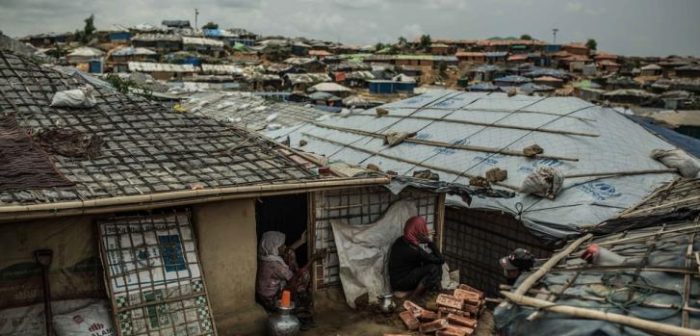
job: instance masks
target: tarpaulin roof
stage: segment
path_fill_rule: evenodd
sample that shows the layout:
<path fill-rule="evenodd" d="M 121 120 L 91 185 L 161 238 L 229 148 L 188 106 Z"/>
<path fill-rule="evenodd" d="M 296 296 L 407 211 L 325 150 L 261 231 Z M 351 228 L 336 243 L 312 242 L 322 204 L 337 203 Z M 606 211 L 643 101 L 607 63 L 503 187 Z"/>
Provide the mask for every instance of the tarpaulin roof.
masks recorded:
<path fill-rule="evenodd" d="M 316 109 L 296 104 L 272 102 L 261 97 L 247 93 L 232 92 L 224 93 L 201 93 L 193 95 L 181 104 L 190 112 L 216 119 L 222 122 L 236 124 L 254 130 L 264 129 L 268 127 L 288 127 L 315 120 L 328 114 Z"/>
<path fill-rule="evenodd" d="M 533 297 L 537 293 L 547 298 L 546 306 L 557 307 L 573 307 L 638 318 L 662 326 L 684 327 L 687 335 L 700 330 L 700 316 L 697 312 L 700 307 L 700 268 L 698 268 L 700 237 L 697 220 L 700 209 L 700 181 L 696 179 L 682 179 L 672 183 L 656 196 L 629 210 L 630 217 L 614 220 L 598 229 L 605 236 L 589 239 L 577 246 L 532 286 L 532 292 L 525 293 L 525 297 Z M 524 304 L 519 304 L 514 307 L 499 306 L 495 311 L 496 324 L 508 335 L 557 335 L 580 336 L 607 335 L 654 335 L 669 334 L 657 329 L 644 329 L 634 328 L 600 318 L 583 318 L 566 314 L 533 309 Z M 580 257 L 593 244 L 597 244 L 600 251 L 593 259 L 593 263 L 589 264 Z M 606 232 L 608 224 L 612 224 L 613 233 Z M 538 311 L 537 319 L 527 318 Z M 519 280 L 526 278 L 527 272 Z"/>
<path fill-rule="evenodd" d="M 224 74 L 232 74 L 243 75 L 243 69 L 235 65 L 213 64 L 203 64 L 201 65 L 203 73 Z"/>
<path fill-rule="evenodd" d="M 154 51 L 146 48 L 134 47 L 121 47 L 123 48 L 114 49 L 111 53 L 112 56 L 124 56 L 145 55 L 157 55 L 157 52 Z"/>
<path fill-rule="evenodd" d="M 322 92 L 349 92 L 352 90 L 342 85 L 330 82 L 326 82 L 328 83 L 320 83 L 315 85 L 310 88 L 310 90 Z"/>
<path fill-rule="evenodd" d="M 98 49 L 90 47 L 81 47 L 74 49 L 74 50 L 66 56 L 71 57 L 99 57 L 105 54 L 104 53 L 104 52 Z"/>
<path fill-rule="evenodd" d="M 354 164 L 376 164 L 384 170 L 392 170 L 409 177 L 417 170 L 432 169 L 444 181 L 468 184 L 470 176 L 483 176 L 487 170 L 496 167 L 508 170 L 508 179 L 502 183 L 507 188 L 517 189 L 528 175 L 540 167 L 552 167 L 569 176 L 576 175 L 606 174 L 612 176 L 588 176 L 567 178 L 561 191 L 554 200 L 521 194 L 512 199 L 475 199 L 471 206 L 475 208 L 496 209 L 519 216 L 527 227 L 542 238 L 555 239 L 578 234 L 580 230 L 613 217 L 620 211 L 639 201 L 661 183 L 678 176 L 672 173 L 638 174 L 622 176 L 614 173 L 667 169 L 664 165 L 648 156 L 654 148 L 673 149 L 671 145 L 611 109 L 598 106 L 574 97 L 553 97 L 509 96 L 502 93 L 490 93 L 432 90 L 425 94 L 378 107 L 390 111 L 386 117 L 376 117 L 376 108 L 331 119 L 320 122 L 267 133 L 277 139 L 291 138 L 291 144 L 298 144 L 302 138 L 308 142 L 304 150 L 324 154 L 332 160 L 341 160 Z M 384 146 L 384 134 L 390 131 L 418 133 L 415 137 L 393 147 Z M 544 155 L 533 159 L 524 157 L 522 149 L 535 143 L 544 148 Z M 448 199 L 455 204 L 464 206 L 459 200 Z"/>

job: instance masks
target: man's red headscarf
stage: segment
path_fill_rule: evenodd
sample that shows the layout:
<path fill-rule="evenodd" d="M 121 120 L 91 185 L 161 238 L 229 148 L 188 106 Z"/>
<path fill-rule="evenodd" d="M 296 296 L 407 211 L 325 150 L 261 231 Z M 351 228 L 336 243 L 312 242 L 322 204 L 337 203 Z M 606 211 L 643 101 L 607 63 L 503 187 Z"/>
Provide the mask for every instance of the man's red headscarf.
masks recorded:
<path fill-rule="evenodd" d="M 423 217 L 419 216 L 415 216 L 408 219 L 405 224 L 404 229 L 404 239 L 410 243 L 417 246 L 420 242 L 422 236 L 426 238 L 429 236 L 429 232 L 427 222 Z"/>

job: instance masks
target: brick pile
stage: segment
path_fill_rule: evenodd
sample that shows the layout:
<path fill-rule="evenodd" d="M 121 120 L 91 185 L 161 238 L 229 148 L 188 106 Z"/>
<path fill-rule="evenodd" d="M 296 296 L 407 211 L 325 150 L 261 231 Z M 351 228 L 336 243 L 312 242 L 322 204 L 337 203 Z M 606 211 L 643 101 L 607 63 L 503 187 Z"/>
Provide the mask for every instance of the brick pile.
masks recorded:
<path fill-rule="evenodd" d="M 437 336 L 461 336 L 472 335 L 477 325 L 478 318 L 480 314 L 484 309 L 485 297 L 483 292 L 461 283 L 451 294 L 439 294 L 436 299 L 437 311 L 429 310 L 418 305 L 407 299 L 403 305 L 405 311 L 400 312 L 399 316 L 408 330 L 414 331 L 418 331 L 422 334 L 433 334 Z"/>

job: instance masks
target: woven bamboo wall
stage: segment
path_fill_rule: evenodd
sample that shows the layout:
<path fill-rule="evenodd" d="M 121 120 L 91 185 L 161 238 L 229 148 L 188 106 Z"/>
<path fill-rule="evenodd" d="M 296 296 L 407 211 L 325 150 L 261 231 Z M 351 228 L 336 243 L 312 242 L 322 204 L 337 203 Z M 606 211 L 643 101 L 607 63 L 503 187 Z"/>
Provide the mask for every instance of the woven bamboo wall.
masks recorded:
<path fill-rule="evenodd" d="M 538 258 L 550 257 L 552 251 L 539 242 L 521 223 L 511 216 L 495 211 L 446 208 L 445 215 L 445 227 L 443 252 L 451 269 L 460 269 L 460 281 L 493 294 L 497 293 L 499 284 L 507 283 L 502 270 L 498 263 L 499 259 L 519 247 L 528 249 Z"/>
<path fill-rule="evenodd" d="M 324 248 L 328 249 L 329 253 L 322 263 L 318 263 L 315 268 L 316 288 L 320 288 L 340 285 L 340 280 L 338 275 L 339 267 L 330 220 L 341 219 L 353 225 L 366 225 L 378 220 L 392 203 L 401 199 L 410 199 L 415 201 L 419 214 L 427 219 L 429 227 L 433 229 L 436 219 L 436 205 L 438 201 L 438 194 L 423 192 L 411 189 L 407 189 L 397 196 L 382 187 L 368 187 L 324 192 L 318 192 L 314 194 L 315 213 L 315 234 L 314 249 L 319 250 Z"/>

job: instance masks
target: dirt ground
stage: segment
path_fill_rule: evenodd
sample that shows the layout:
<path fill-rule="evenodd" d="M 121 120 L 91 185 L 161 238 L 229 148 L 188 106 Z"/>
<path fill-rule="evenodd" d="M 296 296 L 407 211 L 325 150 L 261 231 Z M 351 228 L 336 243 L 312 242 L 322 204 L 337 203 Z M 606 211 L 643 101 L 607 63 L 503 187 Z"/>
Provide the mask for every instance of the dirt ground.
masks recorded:
<path fill-rule="evenodd" d="M 315 316 L 316 328 L 300 333 L 304 336 L 363 336 L 382 335 L 386 333 L 413 335 L 420 335 L 416 332 L 411 333 L 407 331 L 398 316 L 398 312 L 387 316 L 370 306 L 363 309 L 353 310 L 348 307 L 340 289 L 327 289 L 317 293 L 315 304 Z M 494 326 L 492 313 L 487 310 L 481 315 L 476 332 L 472 335 L 485 336 L 494 335 Z"/>

